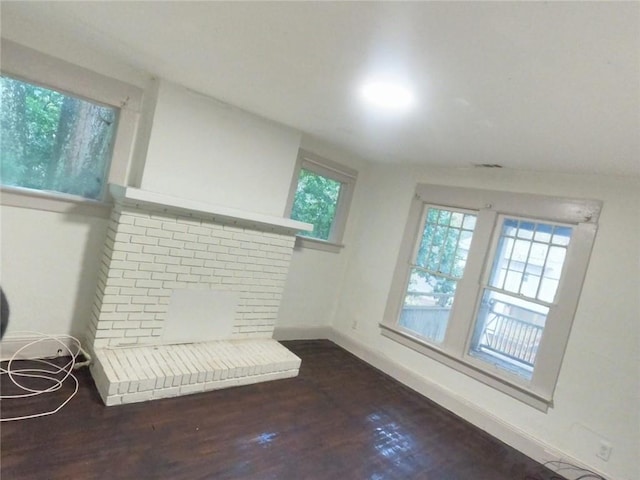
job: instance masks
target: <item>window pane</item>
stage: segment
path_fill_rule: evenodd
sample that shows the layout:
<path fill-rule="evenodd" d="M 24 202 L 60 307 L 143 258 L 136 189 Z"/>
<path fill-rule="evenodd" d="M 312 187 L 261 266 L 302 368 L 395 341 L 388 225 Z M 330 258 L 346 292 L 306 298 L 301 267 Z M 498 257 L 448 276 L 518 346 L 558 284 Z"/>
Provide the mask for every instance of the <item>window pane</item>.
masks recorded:
<path fill-rule="evenodd" d="M 0 81 L 0 132 L 2 144 L 0 163 L 2 174 L 2 184 L 6 185 L 71 194 L 93 199 L 101 198 L 111 153 L 118 112 L 115 108 L 100 105 L 55 91 L 3 76 Z"/>
<path fill-rule="evenodd" d="M 448 280 L 436 275 L 427 274 L 423 271 L 416 269 L 412 269 L 410 276 L 408 288 L 400 317 L 399 325 L 409 329 L 418 335 L 438 344 L 443 341 L 457 283 L 456 281 Z"/>
<path fill-rule="evenodd" d="M 425 223 L 413 267 L 411 271 L 404 303 L 400 316 L 399 325 L 432 342 L 442 343 L 453 302 L 458 279 L 462 277 L 472 239 L 475 216 L 471 214 L 429 207 L 426 213 Z"/>
<path fill-rule="evenodd" d="M 536 303 L 512 296 L 485 289 L 478 313 L 471 344 L 468 354 L 516 374 L 528 380 L 531 379 L 538 349 L 549 309 Z"/>
<path fill-rule="evenodd" d="M 511 293 L 551 304 L 554 300 L 572 230 L 570 227 L 541 224 L 513 219 L 505 219 L 503 225 L 489 281 L 489 286 L 507 293 Z"/>
<path fill-rule="evenodd" d="M 291 215 L 292 219 L 312 224 L 314 228 L 312 232 L 301 232 L 300 235 L 329 241 L 335 216 L 342 184 L 338 181 L 315 173 L 305 169 L 301 169 Z"/>

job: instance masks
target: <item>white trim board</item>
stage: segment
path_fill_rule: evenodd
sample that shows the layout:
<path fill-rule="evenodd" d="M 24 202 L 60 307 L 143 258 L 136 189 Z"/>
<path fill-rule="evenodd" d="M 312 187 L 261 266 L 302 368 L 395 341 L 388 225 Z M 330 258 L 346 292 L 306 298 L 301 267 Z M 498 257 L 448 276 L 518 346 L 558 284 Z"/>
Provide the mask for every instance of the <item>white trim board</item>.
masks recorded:
<path fill-rule="evenodd" d="M 308 340 L 331 339 L 333 335 L 333 328 L 324 326 L 310 327 L 277 327 L 274 329 L 273 338 L 278 341 L 299 340 Z"/>
<path fill-rule="evenodd" d="M 614 478 L 576 459 L 496 417 L 489 412 L 479 408 L 458 395 L 434 383 L 428 381 L 403 366 L 372 350 L 367 346 L 330 327 L 282 327 L 275 330 L 274 337 L 279 340 L 328 339 L 372 366 L 389 375 L 401 383 L 503 442 L 541 464 L 548 462 L 568 462 L 578 467 L 588 469 L 609 480 L 624 480 Z M 561 474 L 570 480 L 577 480 L 584 472 L 573 473 L 564 469 Z"/>
<path fill-rule="evenodd" d="M 69 352 L 62 347 L 59 342 L 61 342 L 69 349 L 73 352 L 77 350 L 70 338 L 59 338 L 57 341 L 52 338 L 46 338 L 36 344 L 24 349 L 15 359 L 34 359 L 51 358 L 61 356 L 68 356 Z M 5 336 L 0 343 L 0 361 L 9 361 L 20 349 L 33 342 L 40 339 L 41 337 L 18 336 L 14 337 L 9 336 Z"/>

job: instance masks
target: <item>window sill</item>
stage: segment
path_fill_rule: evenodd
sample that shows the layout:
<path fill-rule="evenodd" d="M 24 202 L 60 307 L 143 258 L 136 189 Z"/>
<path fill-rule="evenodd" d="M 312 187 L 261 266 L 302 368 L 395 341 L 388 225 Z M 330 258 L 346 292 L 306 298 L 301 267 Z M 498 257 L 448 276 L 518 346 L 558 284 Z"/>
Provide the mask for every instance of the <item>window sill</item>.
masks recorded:
<path fill-rule="evenodd" d="M 344 244 L 339 244 L 327 241 L 298 235 L 296 238 L 295 248 L 298 249 L 305 248 L 318 250 L 325 251 L 333 253 L 338 253 L 344 248 Z"/>
<path fill-rule="evenodd" d="M 7 206 L 40 210 L 59 213 L 83 215 L 104 218 L 109 218 L 111 213 L 112 204 L 106 202 L 87 199 L 81 197 L 59 193 L 46 191 L 42 191 L 12 186 L 2 186 L 0 189 L 0 205 Z"/>
<path fill-rule="evenodd" d="M 553 403 L 551 399 L 526 389 L 522 386 L 511 383 L 506 379 L 490 373 L 471 363 L 452 355 L 429 344 L 394 325 L 379 323 L 382 335 L 420 353 L 436 360 L 443 364 L 510 396 L 542 412 L 546 413 Z"/>

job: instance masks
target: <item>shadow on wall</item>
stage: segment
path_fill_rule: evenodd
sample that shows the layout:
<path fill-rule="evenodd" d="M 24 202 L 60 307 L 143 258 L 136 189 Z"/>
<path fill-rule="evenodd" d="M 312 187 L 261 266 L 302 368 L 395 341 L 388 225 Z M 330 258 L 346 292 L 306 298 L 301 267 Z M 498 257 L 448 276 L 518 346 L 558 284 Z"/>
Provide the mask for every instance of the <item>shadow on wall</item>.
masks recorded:
<path fill-rule="evenodd" d="M 97 286 L 98 274 L 102 260 L 103 248 L 106 238 L 109 222 L 109 218 L 87 215 L 85 210 L 72 208 L 64 216 L 64 221 L 87 226 L 86 240 L 84 244 L 84 250 L 81 256 L 81 265 L 78 276 L 70 332 L 84 343 L 84 338 L 87 332 L 91 316 L 91 311 Z"/>
<path fill-rule="evenodd" d="M 9 320 L 9 313 L 10 313 L 8 301 L 2 288 L 0 286 L 0 340 L 4 336 Z"/>

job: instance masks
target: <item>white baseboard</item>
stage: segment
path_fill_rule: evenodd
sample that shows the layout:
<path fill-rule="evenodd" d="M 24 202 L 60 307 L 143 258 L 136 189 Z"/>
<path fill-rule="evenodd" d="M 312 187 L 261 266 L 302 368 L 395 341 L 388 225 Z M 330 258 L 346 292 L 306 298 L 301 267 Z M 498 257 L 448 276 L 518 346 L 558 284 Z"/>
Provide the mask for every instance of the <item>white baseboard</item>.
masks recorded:
<path fill-rule="evenodd" d="M 49 358 L 69 355 L 69 348 L 73 353 L 78 349 L 73 344 L 72 340 L 66 337 L 62 337 L 57 341 L 52 338 L 45 338 L 32 345 L 27 347 L 31 343 L 42 338 L 34 336 L 19 336 L 13 337 L 9 336 L 5 336 L 0 343 L 0 360 L 3 361 L 9 360 L 14 357 L 17 359 L 32 359 Z M 59 342 L 62 342 L 62 346 Z"/>
<path fill-rule="evenodd" d="M 610 480 L 614 479 L 555 448 L 502 420 L 485 410 L 479 408 L 475 405 L 451 391 L 429 381 L 390 359 L 371 349 L 367 346 L 334 329 L 330 329 L 329 339 L 341 347 L 410 388 L 510 446 L 542 464 L 549 462 L 567 462 L 578 467 L 586 469 Z M 586 472 L 573 473 L 564 469 L 561 474 L 570 480 L 575 480 Z M 553 465 L 549 465 L 550 470 L 554 470 Z"/>
<path fill-rule="evenodd" d="M 320 326 L 318 327 L 276 327 L 274 331 L 273 338 L 278 341 L 297 340 L 307 340 L 326 339 L 330 339 L 333 331 L 331 327 Z"/>

